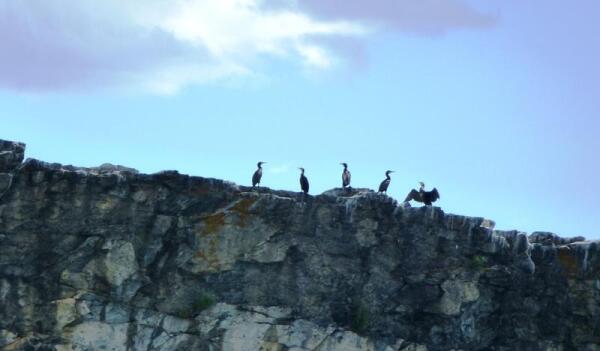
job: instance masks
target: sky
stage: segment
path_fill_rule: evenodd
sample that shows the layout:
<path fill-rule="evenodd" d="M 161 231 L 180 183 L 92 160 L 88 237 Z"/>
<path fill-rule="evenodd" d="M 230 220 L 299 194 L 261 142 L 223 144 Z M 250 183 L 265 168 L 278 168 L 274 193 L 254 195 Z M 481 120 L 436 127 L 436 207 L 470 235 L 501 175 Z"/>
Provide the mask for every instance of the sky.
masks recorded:
<path fill-rule="evenodd" d="M 305 167 L 313 195 L 341 185 L 341 162 L 348 162 L 353 186 L 376 189 L 386 170 L 394 170 L 388 194 L 400 201 L 421 181 L 441 192 L 438 204 L 446 212 L 494 219 L 497 230 L 551 231 L 560 235 L 600 239 L 600 169 L 599 160 L 600 23 L 596 20 L 600 7 L 596 0 L 565 1 L 371 0 L 216 0 L 129 0 L 80 1 L 76 0 L 0 0 L 0 138 L 27 143 L 26 157 L 79 166 L 96 166 L 107 162 L 133 167 L 148 173 L 172 168 L 186 174 L 224 179 L 248 186 L 258 161 L 266 161 L 262 185 L 276 189 L 299 190 L 299 167 Z"/>

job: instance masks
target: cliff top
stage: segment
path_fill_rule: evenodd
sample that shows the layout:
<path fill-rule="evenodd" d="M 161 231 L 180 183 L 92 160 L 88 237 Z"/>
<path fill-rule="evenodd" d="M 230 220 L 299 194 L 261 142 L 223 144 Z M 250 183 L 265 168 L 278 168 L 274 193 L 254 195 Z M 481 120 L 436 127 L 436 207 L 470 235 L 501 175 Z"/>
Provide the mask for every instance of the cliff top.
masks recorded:
<path fill-rule="evenodd" d="M 166 170 L 151 174 L 144 174 L 133 168 L 105 163 L 97 167 L 81 167 L 51 163 L 29 158 L 23 162 L 26 145 L 21 142 L 15 142 L 0 139 L 0 172 L 7 172 L 16 171 L 21 168 L 44 169 L 62 172 L 69 172 L 84 176 L 116 177 L 121 179 L 178 177 L 191 179 L 191 181 L 206 182 L 218 184 L 221 189 L 233 192 L 247 192 L 252 191 L 259 194 L 267 194 L 302 201 L 303 197 L 301 193 L 292 191 L 271 189 L 267 187 L 254 188 L 247 186 L 238 185 L 232 182 L 213 178 L 207 178 L 182 174 L 175 170 Z M 374 190 L 365 188 L 353 188 L 349 191 L 339 188 L 334 188 L 317 195 L 311 195 L 310 198 L 325 201 L 334 201 L 339 198 L 349 202 L 355 201 L 360 197 L 370 198 L 393 203 L 397 206 L 404 208 L 411 208 L 409 203 L 399 203 L 386 195 L 378 194 Z M 579 242 L 585 242 L 587 238 L 580 236 L 563 238 L 552 232 L 534 232 L 529 235 L 529 241 L 533 243 L 563 245 Z M 449 216 L 469 218 L 476 223 L 490 229 L 494 229 L 495 221 L 479 217 L 471 217 L 455 215 Z"/>

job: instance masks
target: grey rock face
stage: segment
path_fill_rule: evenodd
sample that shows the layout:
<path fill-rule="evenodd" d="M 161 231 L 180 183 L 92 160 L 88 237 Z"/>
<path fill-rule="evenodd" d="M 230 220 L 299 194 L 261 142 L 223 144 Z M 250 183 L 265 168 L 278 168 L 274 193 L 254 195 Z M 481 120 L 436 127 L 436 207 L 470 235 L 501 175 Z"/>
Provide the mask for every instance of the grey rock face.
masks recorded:
<path fill-rule="evenodd" d="M 21 143 L 2 140 L 0 140 L 0 172 L 8 172 L 14 169 L 20 165 L 24 158 L 25 144 Z"/>
<path fill-rule="evenodd" d="M 171 171 L 147 175 L 122 166 L 103 165 L 97 168 L 80 168 L 23 159 L 24 144 L 0 142 L 3 153 L 0 174 L 0 349 L 9 350 L 145 350 L 318 351 L 481 350 L 600 350 L 600 254 L 597 242 L 563 239 L 539 233 L 531 237 L 516 231 L 494 231 L 492 220 L 445 214 L 439 207 L 401 207 L 391 198 L 362 188 L 347 192 L 336 189 L 305 199 L 298 193 L 260 189 L 256 191 L 221 180 L 187 176 Z"/>

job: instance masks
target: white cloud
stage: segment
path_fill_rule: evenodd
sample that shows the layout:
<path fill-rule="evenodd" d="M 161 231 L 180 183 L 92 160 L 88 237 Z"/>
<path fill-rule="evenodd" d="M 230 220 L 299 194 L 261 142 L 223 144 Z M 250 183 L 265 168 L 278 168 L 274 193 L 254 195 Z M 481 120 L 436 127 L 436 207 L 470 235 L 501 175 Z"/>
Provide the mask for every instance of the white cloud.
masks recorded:
<path fill-rule="evenodd" d="M 20 0 L 0 2 L 0 88 L 29 91 L 76 90 L 106 87 L 120 87 L 148 90 L 163 94 L 173 94 L 186 85 L 218 81 L 235 77 L 258 77 L 257 67 L 265 67 L 260 63 L 274 57 L 311 70 L 326 70 L 344 62 L 363 57 L 361 41 L 379 25 L 372 25 L 374 17 L 380 21 L 394 21 L 394 28 L 403 28 L 401 24 L 421 21 L 428 25 L 442 19 L 443 29 L 479 24 L 477 14 L 460 0 L 450 0 L 442 7 L 437 0 L 427 0 L 430 7 L 409 6 L 397 7 L 394 0 L 376 0 L 373 7 L 368 2 L 337 0 L 331 2 L 283 0 L 106 0 L 91 1 L 70 0 Z M 407 19 L 399 15 L 388 17 L 397 12 L 401 14 L 409 10 L 422 16 Z"/>
<path fill-rule="evenodd" d="M 0 41 L 0 50 L 5 54 L 0 57 L 0 86 L 25 90 L 78 89 L 82 86 L 128 85 L 170 95 L 186 85 L 253 74 L 253 62 L 271 56 L 279 57 L 317 69 L 330 68 L 334 53 L 315 42 L 319 37 L 346 36 L 361 36 L 367 31 L 362 25 L 345 21 L 317 21 L 301 13 L 288 10 L 267 11 L 262 8 L 260 0 L 176 0 L 172 1 L 148 0 L 85 2 L 70 0 L 21 0 L 15 4 L 0 3 L 0 29 L 10 40 Z"/>
<path fill-rule="evenodd" d="M 308 65 L 324 69 L 330 67 L 332 63 L 330 58 L 327 52 L 319 46 L 313 45 L 298 45 L 297 48 L 298 51 Z"/>
<path fill-rule="evenodd" d="M 286 51 L 285 47 L 289 41 L 304 40 L 311 35 L 360 35 L 365 31 L 360 25 L 343 21 L 321 22 L 313 20 L 305 15 L 284 10 L 275 12 L 265 11 L 260 8 L 257 0 L 222 0 L 218 1 L 189 0 L 176 2 L 175 10 L 158 23 L 161 28 L 172 33 L 179 39 L 207 47 L 211 53 L 217 56 L 235 55 L 247 50 L 256 53 L 281 53 Z"/>

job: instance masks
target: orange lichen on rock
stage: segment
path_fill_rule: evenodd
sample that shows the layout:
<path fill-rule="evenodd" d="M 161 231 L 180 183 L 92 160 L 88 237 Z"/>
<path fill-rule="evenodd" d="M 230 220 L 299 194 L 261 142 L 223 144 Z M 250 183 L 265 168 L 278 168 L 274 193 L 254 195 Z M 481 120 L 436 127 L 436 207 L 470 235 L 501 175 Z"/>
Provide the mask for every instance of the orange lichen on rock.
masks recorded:
<path fill-rule="evenodd" d="M 578 267 L 577 258 L 573 254 L 568 248 L 558 248 L 557 253 L 557 257 L 563 268 L 564 274 L 570 277 L 574 277 L 577 273 L 579 268 Z"/>
<path fill-rule="evenodd" d="M 197 232 L 198 248 L 195 254 L 196 261 L 202 262 L 201 266 L 204 266 L 206 271 L 218 271 L 220 267 L 220 262 L 218 253 L 219 241 L 219 237 L 217 234 L 225 224 L 225 213 L 219 212 L 211 215 L 207 216 L 202 219 L 202 228 Z"/>
<path fill-rule="evenodd" d="M 225 224 L 225 214 L 221 212 L 207 216 L 203 218 L 204 227 L 201 232 L 201 235 L 207 235 L 216 234 Z"/>
<path fill-rule="evenodd" d="M 243 227 L 244 226 L 245 226 L 249 216 L 250 216 L 250 212 L 249 210 L 252 205 L 256 202 L 256 200 L 252 198 L 245 198 L 234 204 L 234 206 L 230 209 L 235 212 L 239 215 L 239 220 L 238 225 Z"/>
<path fill-rule="evenodd" d="M 211 192 L 211 188 L 207 185 L 204 184 L 197 187 L 194 187 L 190 194 L 192 194 L 196 196 L 203 196 Z"/>

